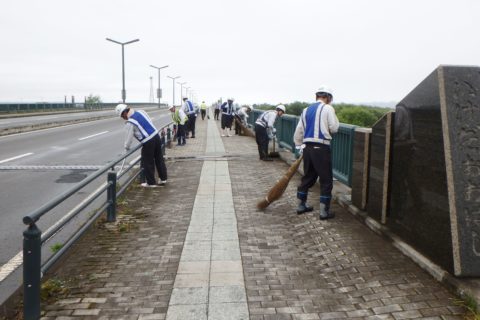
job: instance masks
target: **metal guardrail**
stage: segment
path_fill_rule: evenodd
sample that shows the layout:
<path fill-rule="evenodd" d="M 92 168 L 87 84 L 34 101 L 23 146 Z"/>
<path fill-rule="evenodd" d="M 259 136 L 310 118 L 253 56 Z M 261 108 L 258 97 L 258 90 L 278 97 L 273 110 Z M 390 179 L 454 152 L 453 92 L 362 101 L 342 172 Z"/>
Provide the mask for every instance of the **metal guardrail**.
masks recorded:
<path fill-rule="evenodd" d="M 341 123 L 339 130 L 333 137 L 331 146 L 332 152 L 332 164 L 334 177 L 346 185 L 351 186 L 353 158 L 353 153 L 354 131 L 357 126 Z M 278 117 L 275 125 L 277 130 L 276 133 L 278 143 L 280 147 L 288 149 L 293 153 L 295 153 L 295 145 L 293 141 L 294 132 L 299 120 L 299 116 L 295 116 L 287 114 L 279 118 Z M 250 127 L 254 127 L 256 119 L 266 110 L 254 110 L 248 119 L 248 123 Z"/>
<path fill-rule="evenodd" d="M 41 278 L 60 258 L 85 232 L 97 219 L 103 213 L 107 210 L 107 221 L 113 223 L 116 219 L 116 198 L 124 193 L 129 186 L 139 175 L 143 173 L 143 169 L 133 172 L 117 192 L 117 181 L 135 167 L 140 161 L 140 157 L 133 161 L 120 172 L 115 172 L 115 166 L 140 149 L 143 145 L 139 144 L 129 152 L 110 162 L 93 174 L 23 218 L 23 223 L 29 226 L 23 233 L 23 275 L 24 319 L 29 320 L 40 319 L 40 302 Z M 107 190 L 107 199 L 69 239 L 65 242 L 60 250 L 55 253 L 42 265 L 41 260 L 41 253 L 42 245 L 52 237 L 83 210 L 105 192 Z M 107 171 L 107 181 L 89 195 L 79 204 L 47 230 L 43 234 L 36 224 L 39 219 L 55 207 L 95 180 Z M 172 131 L 170 123 L 160 129 L 163 147 L 172 140 Z"/>
<path fill-rule="evenodd" d="M 0 114 L 5 113 L 17 113 L 40 112 L 50 111 L 71 110 L 89 110 L 106 109 L 113 108 L 119 103 L 100 103 L 96 104 L 76 103 L 54 103 L 41 102 L 37 103 L 0 103 Z M 137 106 L 141 105 L 143 106 L 147 105 L 158 106 L 158 103 L 145 103 L 133 102 L 128 105 Z"/>

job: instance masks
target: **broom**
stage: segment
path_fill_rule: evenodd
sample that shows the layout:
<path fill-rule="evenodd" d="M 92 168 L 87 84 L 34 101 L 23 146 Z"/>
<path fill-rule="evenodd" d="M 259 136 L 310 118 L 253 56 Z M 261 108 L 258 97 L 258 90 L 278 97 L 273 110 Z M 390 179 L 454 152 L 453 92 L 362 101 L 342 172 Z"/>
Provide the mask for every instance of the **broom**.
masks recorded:
<path fill-rule="evenodd" d="M 257 203 L 257 208 L 261 210 L 266 208 L 273 202 L 279 199 L 282 195 L 286 189 L 288 185 L 290 180 L 297 170 L 303 158 L 303 154 L 296 160 L 290 167 L 282 178 L 277 181 L 275 185 L 271 188 L 265 198 Z"/>
<path fill-rule="evenodd" d="M 245 126 L 244 126 L 242 122 L 237 118 L 238 116 L 237 117 L 236 115 L 235 120 L 236 125 L 239 125 L 241 129 L 241 133 L 243 133 L 243 135 L 251 137 L 255 137 L 255 134 L 249 129 Z"/>

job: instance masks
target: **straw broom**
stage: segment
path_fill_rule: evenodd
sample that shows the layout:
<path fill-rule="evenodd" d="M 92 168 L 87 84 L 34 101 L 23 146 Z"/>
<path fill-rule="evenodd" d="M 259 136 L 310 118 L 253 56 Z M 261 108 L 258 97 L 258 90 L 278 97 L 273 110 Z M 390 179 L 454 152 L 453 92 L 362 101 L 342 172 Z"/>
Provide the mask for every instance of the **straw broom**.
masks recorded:
<path fill-rule="evenodd" d="M 239 120 L 238 116 L 235 116 L 235 121 L 236 125 L 239 125 L 241 129 L 241 133 L 246 136 L 253 137 L 255 137 L 255 134 L 242 123 L 241 120 Z"/>
<path fill-rule="evenodd" d="M 261 210 L 266 208 L 273 202 L 279 199 L 282 195 L 286 189 L 288 185 L 290 180 L 297 170 L 303 158 L 303 154 L 296 160 L 290 167 L 283 177 L 277 181 L 275 185 L 271 188 L 265 198 L 257 203 L 257 208 Z"/>

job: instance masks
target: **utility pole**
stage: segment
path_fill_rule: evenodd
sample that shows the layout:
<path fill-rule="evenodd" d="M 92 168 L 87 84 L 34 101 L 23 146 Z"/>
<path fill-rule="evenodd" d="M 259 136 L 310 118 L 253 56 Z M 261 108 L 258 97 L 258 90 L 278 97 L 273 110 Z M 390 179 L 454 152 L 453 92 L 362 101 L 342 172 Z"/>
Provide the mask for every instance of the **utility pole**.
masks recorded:
<path fill-rule="evenodd" d="M 154 102 L 153 84 L 153 77 L 150 76 L 150 91 L 149 102 L 152 103 Z"/>
<path fill-rule="evenodd" d="M 126 42 L 123 43 L 118 41 L 107 38 L 105 39 L 107 40 L 120 45 L 122 46 L 122 100 L 124 104 L 126 99 L 125 80 L 125 75 L 124 56 L 124 46 L 135 42 L 139 41 L 139 39 L 137 39 Z"/>
<path fill-rule="evenodd" d="M 182 76 L 178 76 L 174 77 L 166 76 L 171 79 L 172 79 L 173 90 L 172 99 L 172 106 L 176 105 L 175 104 L 175 80 L 181 77 Z"/>
<path fill-rule="evenodd" d="M 160 101 L 162 96 L 162 92 L 160 84 L 160 70 L 168 67 L 168 65 L 163 66 L 161 67 L 157 67 L 153 65 L 151 65 L 149 66 L 158 70 L 158 87 L 157 91 L 158 105 L 160 109 L 161 107 L 161 103 Z"/>

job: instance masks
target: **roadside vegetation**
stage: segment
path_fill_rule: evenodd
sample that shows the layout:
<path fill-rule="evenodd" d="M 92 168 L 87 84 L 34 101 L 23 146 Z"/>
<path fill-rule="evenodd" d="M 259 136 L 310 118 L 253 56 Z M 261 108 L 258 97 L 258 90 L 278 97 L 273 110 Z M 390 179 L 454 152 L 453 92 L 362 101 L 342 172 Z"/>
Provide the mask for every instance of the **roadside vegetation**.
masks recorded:
<path fill-rule="evenodd" d="M 350 124 L 365 127 L 370 127 L 386 113 L 394 110 L 389 108 L 370 106 L 339 103 L 340 104 L 333 104 L 338 118 L 341 123 Z M 299 116 L 304 108 L 308 107 L 310 103 L 296 101 L 289 104 L 285 104 L 287 114 Z M 256 109 L 267 110 L 271 110 L 275 108 L 275 105 L 265 104 L 255 104 L 252 106 Z"/>

